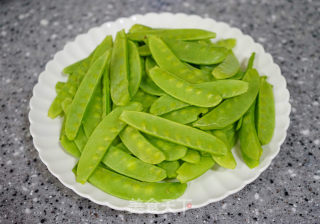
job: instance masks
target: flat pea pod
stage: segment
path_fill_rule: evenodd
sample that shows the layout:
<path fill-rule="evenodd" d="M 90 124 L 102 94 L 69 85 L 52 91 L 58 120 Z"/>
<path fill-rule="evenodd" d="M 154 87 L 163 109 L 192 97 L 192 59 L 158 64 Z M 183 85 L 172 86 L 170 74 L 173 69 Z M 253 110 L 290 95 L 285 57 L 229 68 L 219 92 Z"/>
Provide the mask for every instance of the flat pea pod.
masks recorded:
<path fill-rule="evenodd" d="M 94 62 L 94 63 L 89 69 L 86 75 L 82 81 L 80 85 L 70 106 L 69 112 L 66 117 L 66 134 L 69 139 L 72 140 L 75 138 L 82 121 L 84 115 L 91 98 L 93 94 L 95 89 L 100 82 L 99 82 L 104 71 L 104 68 L 110 56 L 110 52 L 109 51 Z"/>
<path fill-rule="evenodd" d="M 243 118 L 242 116 L 237 122 L 236 130 L 238 131 L 241 127 Z"/>
<path fill-rule="evenodd" d="M 77 147 L 81 153 L 83 149 L 88 140 L 83 129 L 83 125 L 81 126 L 80 127 L 78 133 L 74 141 L 77 146 Z"/>
<path fill-rule="evenodd" d="M 165 170 L 166 172 L 167 177 L 170 178 L 175 178 L 177 175 L 176 171 L 177 171 L 180 166 L 180 163 L 177 161 L 165 161 L 161 162 L 161 163 L 156 166 L 158 166 Z"/>
<path fill-rule="evenodd" d="M 221 104 L 216 107 L 197 121 L 193 123 L 193 126 L 200 128 L 204 130 L 220 129 L 225 127 L 233 123 L 241 118 L 246 111 L 247 111 L 254 101 L 258 93 L 259 89 L 259 76 L 258 72 L 254 69 L 250 69 L 244 77 L 243 81 L 248 82 L 248 88 L 247 92 L 241 95 L 228 99 L 224 100 Z"/>
<path fill-rule="evenodd" d="M 259 93 L 257 98 L 256 119 L 256 128 L 258 136 L 259 139 L 262 145 L 266 145 L 267 144 L 271 141 L 273 134 L 275 126 L 275 105 L 273 91 L 273 86 L 267 82 L 267 77 L 261 77 L 260 80 L 260 86 Z"/>
<path fill-rule="evenodd" d="M 188 150 L 185 156 L 182 158 L 180 159 L 182 160 L 189 163 L 196 163 L 200 162 L 200 156 L 199 152 L 191 149 L 188 149 Z"/>
<path fill-rule="evenodd" d="M 147 138 L 150 142 L 152 144 L 162 151 L 164 153 L 166 162 L 167 161 L 174 161 L 180 159 L 185 156 L 185 155 L 187 151 L 187 147 L 170 142 L 154 137 L 155 136 L 146 135 Z"/>
<path fill-rule="evenodd" d="M 246 71 L 242 71 L 240 68 L 236 75 L 232 76 L 231 79 L 235 79 L 238 80 L 242 79 L 245 74 L 249 69 L 253 68 L 254 61 L 255 57 L 255 53 L 252 53 L 248 61 L 248 64 L 245 70 Z"/>
<path fill-rule="evenodd" d="M 252 169 L 258 166 L 259 166 L 259 160 L 254 160 L 250 158 L 245 154 L 242 154 L 242 158 L 245 163 L 248 167 Z"/>
<path fill-rule="evenodd" d="M 212 74 L 216 79 L 224 79 L 229 78 L 233 76 L 238 72 L 240 68 L 240 64 L 238 60 L 231 50 L 230 50 L 224 61 L 217 66 L 213 69 Z"/>
<path fill-rule="evenodd" d="M 208 152 L 217 155 L 224 155 L 227 149 L 226 145 L 220 140 L 210 134 L 192 127 L 174 122 L 163 118 L 146 113 L 142 112 L 124 111 L 120 117 L 121 120 L 145 133 L 165 140 L 191 148 L 198 150 Z"/>
<path fill-rule="evenodd" d="M 234 80 L 228 79 L 230 80 L 220 80 L 195 84 L 196 87 L 198 87 L 202 89 L 213 89 L 218 92 L 223 99 L 229 98 L 240 95 L 244 93 L 248 90 L 248 83 L 244 81 L 238 80 Z"/>
<path fill-rule="evenodd" d="M 139 90 L 138 91 L 134 97 L 132 99 L 133 101 L 138 102 L 142 104 L 144 108 L 144 111 L 147 111 L 152 104 L 159 98 L 157 97 L 149 94 L 144 92 L 145 91 Z"/>
<path fill-rule="evenodd" d="M 113 36 L 109 35 L 105 37 L 102 42 L 98 45 L 94 51 L 93 56 L 92 54 L 92 59 L 91 64 L 100 57 L 104 54 L 105 54 L 105 52 L 109 50 L 113 47 L 113 42 L 112 37 Z"/>
<path fill-rule="evenodd" d="M 65 98 L 61 104 L 62 109 L 65 114 L 67 114 L 67 113 L 72 102 L 73 101 L 69 98 L 66 98 L 66 100 Z"/>
<path fill-rule="evenodd" d="M 120 133 L 120 137 L 125 146 L 137 157 L 144 162 L 152 164 L 157 164 L 165 160 L 165 156 L 161 150 L 160 150 L 149 142 L 138 130 L 132 127 L 128 126 Z"/>
<path fill-rule="evenodd" d="M 188 124 L 197 120 L 201 114 L 204 114 L 208 112 L 208 109 L 199 107 L 190 106 L 188 107 L 177 110 L 161 115 L 163 118 L 183 124 Z"/>
<path fill-rule="evenodd" d="M 111 146 L 110 148 L 103 158 L 101 163 L 103 163 L 116 172 L 132 178 L 137 180 L 149 182 L 157 182 L 162 180 L 166 178 L 166 171 L 159 167 L 146 163 L 127 153 L 115 147 Z"/>
<path fill-rule="evenodd" d="M 184 80 L 179 78 L 165 70 L 156 66 L 150 70 L 150 75 L 153 81 L 165 92 L 169 95 L 177 99 L 189 104 L 201 107 L 211 107 L 215 106 L 221 102 L 222 98 L 215 90 L 206 88 L 198 88 L 195 84 L 191 84 Z"/>
<path fill-rule="evenodd" d="M 228 39 L 223 39 L 218 41 L 214 43 L 211 43 L 215 46 L 220 47 L 224 47 L 228 49 L 232 49 L 236 46 L 237 42 L 236 39 L 230 38 Z"/>
<path fill-rule="evenodd" d="M 66 136 L 67 135 L 62 135 L 60 139 L 60 143 L 61 145 L 65 150 L 67 152 L 76 158 L 79 158 L 81 154 L 78 148 L 74 142 L 69 140 Z"/>
<path fill-rule="evenodd" d="M 155 115 L 160 115 L 176 110 L 187 107 L 190 105 L 186 103 L 172 97 L 166 94 L 154 101 L 150 108 L 150 113 L 154 114 Z"/>
<path fill-rule="evenodd" d="M 115 147 L 127 153 L 127 154 L 131 154 L 133 153 L 129 150 L 127 148 L 121 141 L 120 143 L 116 144 Z"/>
<path fill-rule="evenodd" d="M 152 29 L 151 27 L 140 24 L 134 24 L 129 30 L 129 32 L 133 32 L 146 30 L 150 30 Z"/>
<path fill-rule="evenodd" d="M 101 82 L 100 82 L 94 91 L 93 95 L 89 103 L 85 113 L 82 121 L 82 125 L 84 129 L 85 134 L 89 137 L 93 131 L 100 122 L 102 118 L 103 112 L 102 97 L 102 93 Z"/>
<path fill-rule="evenodd" d="M 190 181 L 200 176 L 210 169 L 214 164 L 214 162 L 212 158 L 207 156 L 202 156 L 199 162 L 195 164 L 186 162 L 184 162 L 176 172 L 178 173 L 177 178 L 181 183 L 185 183 Z"/>
<path fill-rule="evenodd" d="M 132 200 L 142 202 L 148 202 L 152 201 L 159 202 L 170 200 L 178 198 L 183 195 L 186 189 L 187 185 L 176 182 L 157 183 L 141 182 L 114 172 L 99 166 L 90 177 L 88 181 L 93 185 L 105 192 L 114 196 L 127 200 Z"/>
<path fill-rule="evenodd" d="M 255 125 L 255 104 L 252 104 L 252 105 L 243 118 L 243 122 L 239 132 L 240 143 L 240 147 L 242 155 L 246 155 L 249 158 L 258 162 L 262 153 L 262 149 L 260 143 L 256 130 Z"/>
<path fill-rule="evenodd" d="M 128 41 L 128 49 L 129 69 L 129 92 L 131 97 L 135 95 L 137 92 L 139 88 L 142 76 L 142 65 L 139 54 L 137 45 L 133 42 L 132 41 Z"/>
<path fill-rule="evenodd" d="M 106 66 L 103 74 L 102 81 L 102 117 L 103 117 L 110 113 L 112 109 L 111 103 L 112 104 L 111 100 L 110 87 L 110 61 L 109 61 Z"/>
<path fill-rule="evenodd" d="M 122 30 L 117 33 L 115 40 L 114 45 L 112 52 L 110 68 L 110 91 L 112 100 L 114 104 L 119 105 L 123 105 L 127 104 L 130 100 L 128 73 L 129 73 L 128 56 L 128 47 L 127 38 L 124 30 Z"/>
<path fill-rule="evenodd" d="M 213 46 L 212 44 L 204 44 L 196 42 L 178 40 L 170 39 L 164 39 L 165 42 L 175 55 L 181 60 L 189 63 L 206 65 L 216 64 L 221 62 L 225 59 L 229 52 L 227 48 Z"/>
<path fill-rule="evenodd" d="M 64 82 L 58 81 L 55 86 L 56 93 L 59 93 L 66 83 Z"/>
<path fill-rule="evenodd" d="M 139 51 L 139 55 L 142 56 L 150 56 L 151 54 L 149 47 L 146 45 L 141 45 L 143 46 L 139 46 L 138 51 Z"/>
<path fill-rule="evenodd" d="M 129 32 L 128 34 L 128 38 L 135 41 L 141 41 L 145 40 L 148 35 L 155 35 L 159 37 L 163 37 L 167 38 L 183 40 L 199 40 L 204 39 L 215 38 L 216 34 L 213 32 L 208 31 L 199 29 L 152 29 L 148 30 L 137 30 L 134 32 Z"/>
<path fill-rule="evenodd" d="M 81 183 L 85 183 L 89 177 L 98 165 L 102 158 L 105 153 L 113 141 L 118 135 L 126 125 L 125 123 L 120 121 L 119 118 L 120 114 L 125 110 L 142 110 L 141 104 L 136 102 L 132 102 L 127 105 L 128 106 L 118 107 L 106 116 L 104 118 L 95 129 L 89 138 L 83 150 L 78 164 L 77 171 L 77 181 Z"/>
<path fill-rule="evenodd" d="M 212 134 L 216 136 L 218 138 L 225 142 L 225 143 L 228 147 L 228 150 L 226 155 L 222 156 L 213 156 L 214 161 L 221 166 L 225 168 L 232 169 L 234 169 L 235 168 L 237 164 L 234 158 L 231 150 L 235 144 L 236 138 L 236 134 L 234 125 L 230 125 L 226 127 L 227 128 L 212 131 Z"/>
<path fill-rule="evenodd" d="M 194 68 L 192 69 L 187 65 L 178 59 L 176 55 L 172 51 L 161 38 L 154 36 L 148 36 L 148 45 L 152 54 L 152 56 L 156 62 L 159 66 L 161 68 L 175 75 L 182 79 L 191 83 L 199 83 L 203 82 L 210 81 L 209 77 L 205 75 L 201 70 Z"/>
<path fill-rule="evenodd" d="M 154 60 L 150 57 L 147 57 L 145 61 L 145 67 L 146 75 L 143 76 L 140 84 L 140 88 L 147 93 L 152 95 L 159 96 L 166 94 L 150 79 L 149 73 L 150 69 L 154 67 L 156 64 Z"/>
<path fill-rule="evenodd" d="M 79 69 L 80 66 L 81 68 L 84 64 L 86 65 L 90 65 L 90 63 L 91 63 L 94 52 L 92 52 L 88 57 L 78 61 L 64 68 L 63 71 L 64 74 L 68 74 L 70 75 L 77 72 Z"/>

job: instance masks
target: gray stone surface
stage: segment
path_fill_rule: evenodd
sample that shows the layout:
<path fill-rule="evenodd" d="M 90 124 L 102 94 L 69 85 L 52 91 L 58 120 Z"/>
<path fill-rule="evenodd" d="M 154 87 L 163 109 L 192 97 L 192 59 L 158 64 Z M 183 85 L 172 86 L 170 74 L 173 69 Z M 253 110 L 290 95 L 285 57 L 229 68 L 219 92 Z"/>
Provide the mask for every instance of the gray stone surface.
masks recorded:
<path fill-rule="evenodd" d="M 1 0 L 0 5 L 0 166 L 0 223 L 170 223 L 320 223 L 320 136 L 319 132 L 320 122 L 320 70 L 319 66 L 320 32 L 320 1 L 282 0 L 276 1 L 240 0 L 213 1 L 205 0 L 159 0 L 155 1 L 139 0 L 124 1 L 80 0 L 59 1 L 45 0 L 24 1 L 12 0 Z M 255 181 L 236 193 L 217 203 L 182 213 L 159 215 L 139 215 L 116 211 L 107 207 L 99 206 L 79 196 L 64 186 L 51 174 L 40 160 L 30 138 L 28 121 L 29 101 L 38 76 L 49 59 L 69 41 L 90 28 L 115 19 L 138 13 L 152 12 L 166 11 L 196 14 L 226 22 L 242 30 L 264 45 L 265 49 L 272 54 L 287 80 L 292 103 L 291 123 L 286 140 L 279 154 L 268 169 Z"/>

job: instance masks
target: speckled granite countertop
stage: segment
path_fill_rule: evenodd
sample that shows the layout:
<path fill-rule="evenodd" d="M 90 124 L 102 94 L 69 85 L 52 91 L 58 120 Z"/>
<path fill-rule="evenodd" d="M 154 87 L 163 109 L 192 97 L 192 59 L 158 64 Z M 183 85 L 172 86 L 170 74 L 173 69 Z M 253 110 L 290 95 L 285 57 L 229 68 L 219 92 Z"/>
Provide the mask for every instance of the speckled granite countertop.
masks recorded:
<path fill-rule="evenodd" d="M 0 223 L 179 223 L 320 223 L 320 136 L 319 132 L 320 122 L 320 52 L 320 1 L 282 0 L 276 1 L 240 0 L 213 1 L 205 0 L 159 0 L 155 1 L 139 0 L 124 1 L 118 0 L 107 1 L 97 0 L 72 0 L 66 1 L 36 0 L 32 1 L 2 0 L 0 4 L 0 164 Z M 265 172 L 255 181 L 239 192 L 217 203 L 183 213 L 159 215 L 138 215 L 121 212 L 95 204 L 79 196 L 64 186 L 51 174 L 40 160 L 31 140 L 28 121 L 29 101 L 38 76 L 49 59 L 69 41 L 90 28 L 115 19 L 138 13 L 167 11 L 195 14 L 226 22 L 240 29 L 264 45 L 266 51 L 272 54 L 276 63 L 280 65 L 283 74 L 287 80 L 292 103 L 291 123 L 286 141 L 282 146 L 280 153 Z"/>

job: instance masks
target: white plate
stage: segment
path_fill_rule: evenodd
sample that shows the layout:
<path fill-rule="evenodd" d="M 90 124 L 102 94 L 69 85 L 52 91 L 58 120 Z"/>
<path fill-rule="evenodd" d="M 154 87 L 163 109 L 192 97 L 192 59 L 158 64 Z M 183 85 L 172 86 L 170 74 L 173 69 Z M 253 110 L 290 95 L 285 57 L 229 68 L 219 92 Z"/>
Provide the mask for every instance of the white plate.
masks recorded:
<path fill-rule="evenodd" d="M 238 29 L 214 20 L 193 15 L 162 13 L 158 14 L 151 13 L 144 15 L 135 15 L 128 18 L 121 18 L 113 22 L 108 22 L 99 27 L 95 27 L 88 32 L 77 36 L 75 40 L 66 44 L 63 50 L 58 52 L 46 66 L 45 71 L 40 74 L 38 82 L 33 90 L 33 96 L 30 101 L 30 111 L 29 116 L 31 133 L 35 147 L 38 151 L 41 159 L 46 165 L 51 173 L 55 176 L 66 186 L 78 194 L 102 205 L 106 205 L 114 209 L 123 210 L 136 213 L 159 213 L 183 211 L 190 208 L 197 208 L 222 199 L 240 190 L 249 183 L 256 179 L 269 165 L 272 159 L 277 155 L 286 136 L 286 131 L 289 125 L 289 115 L 291 107 L 289 103 L 289 93 L 286 87 L 286 82 L 279 68 L 274 62 L 270 54 L 266 53 L 261 45 L 254 42 L 252 38 L 244 34 Z M 202 176 L 189 183 L 185 194 L 179 199 L 163 203 L 140 203 L 120 199 L 107 194 L 87 183 L 83 185 L 76 182 L 71 170 L 77 161 L 65 152 L 60 145 L 58 140 L 61 124 L 61 119 L 51 119 L 47 117 L 47 111 L 56 94 L 55 85 L 57 81 L 65 81 L 66 77 L 61 74 L 62 69 L 68 65 L 87 56 L 108 33 L 115 36 L 116 32 L 123 28 L 127 30 L 135 23 L 143 24 L 154 27 L 189 28 L 199 28 L 217 32 L 217 39 L 224 38 L 237 38 L 237 47 L 233 50 L 241 62 L 246 64 L 251 53 L 256 52 L 254 67 L 263 75 L 268 76 L 268 80 L 274 87 L 274 91 L 276 107 L 276 124 L 274 136 L 270 144 L 264 146 L 260 165 L 254 169 L 249 169 L 242 161 L 237 149 L 233 150 L 238 164 L 235 170 L 220 169 L 210 170 Z"/>

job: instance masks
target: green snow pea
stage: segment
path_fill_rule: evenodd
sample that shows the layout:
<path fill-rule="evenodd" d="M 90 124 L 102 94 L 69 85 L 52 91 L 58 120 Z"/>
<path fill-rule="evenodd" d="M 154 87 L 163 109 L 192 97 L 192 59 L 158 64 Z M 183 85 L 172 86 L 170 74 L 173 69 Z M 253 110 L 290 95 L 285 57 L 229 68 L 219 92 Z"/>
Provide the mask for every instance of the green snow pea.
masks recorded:
<path fill-rule="evenodd" d="M 92 66 L 89 69 L 86 75 L 82 81 L 80 85 L 70 106 L 69 112 L 66 117 L 66 134 L 69 139 L 72 140 L 76 137 L 79 128 L 88 105 L 93 94 L 95 89 L 100 82 L 101 77 L 104 71 L 104 68 L 108 61 L 110 56 L 110 51 L 108 51 L 94 62 Z"/>
<path fill-rule="evenodd" d="M 129 150 L 128 150 L 126 146 L 121 142 L 117 144 L 116 143 L 115 147 L 125 152 L 126 152 L 126 153 L 131 155 L 133 153 Z"/>
<path fill-rule="evenodd" d="M 77 181 L 81 183 L 85 183 L 89 177 L 98 165 L 102 158 L 105 153 L 113 141 L 118 135 L 125 126 L 126 124 L 120 121 L 119 118 L 120 114 L 125 110 L 142 110 L 142 105 L 136 102 L 132 102 L 127 105 L 128 106 L 118 107 L 106 116 L 104 118 L 95 129 L 89 138 L 83 150 L 78 164 L 77 173 Z"/>
<path fill-rule="evenodd" d="M 141 45 L 143 46 L 139 46 L 138 51 L 139 51 L 139 55 L 142 56 L 150 56 L 151 54 L 149 47 L 146 45 Z"/>
<path fill-rule="evenodd" d="M 140 31 L 146 30 L 150 30 L 153 28 L 140 24 L 135 24 L 130 28 L 129 33 Z"/>
<path fill-rule="evenodd" d="M 133 96 L 132 100 L 138 102 L 142 104 L 144 108 L 144 111 L 147 111 L 149 108 L 154 102 L 154 101 L 158 99 L 158 97 L 154 96 L 144 92 L 145 91 L 139 90 L 138 91 L 134 97 Z"/>
<path fill-rule="evenodd" d="M 128 41 L 128 49 L 129 69 L 129 90 L 130 96 L 134 96 L 137 92 L 139 88 L 141 80 L 142 74 L 142 62 L 141 62 L 139 54 L 137 45 L 133 42 L 132 41 Z"/>
<path fill-rule="evenodd" d="M 199 107 L 190 106 L 185 108 L 184 108 L 174 111 L 161 115 L 161 117 L 162 117 L 169 120 L 177 122 L 177 123 L 186 124 L 193 122 L 197 120 L 201 114 L 204 114 L 208 112 L 208 109 Z"/>
<path fill-rule="evenodd" d="M 213 89 L 220 94 L 223 99 L 230 98 L 235 96 L 240 95 L 244 93 L 248 90 L 248 83 L 244 81 L 238 80 L 234 80 L 228 79 L 230 80 L 220 80 L 195 84 L 195 86 L 201 89 Z"/>
<path fill-rule="evenodd" d="M 202 43 L 186 41 L 170 39 L 164 39 L 164 40 L 167 45 L 177 57 L 181 60 L 189 63 L 198 64 L 208 65 L 220 63 L 221 62 L 225 59 L 229 52 L 227 48 L 213 46 L 212 44 L 202 44 Z"/>
<path fill-rule="evenodd" d="M 148 45 L 154 59 L 160 68 L 164 69 L 178 77 L 182 79 L 191 83 L 199 83 L 203 82 L 210 81 L 209 77 L 204 74 L 201 70 L 194 68 L 191 69 L 190 67 L 178 59 L 176 55 L 172 51 L 161 38 L 154 36 L 148 36 Z"/>
<path fill-rule="evenodd" d="M 177 178 L 181 183 L 185 183 L 190 181 L 200 176 L 210 169 L 214 164 L 214 162 L 212 158 L 208 156 L 201 156 L 200 160 L 199 162 L 195 164 L 186 162 L 184 162 L 176 172 L 178 173 Z"/>
<path fill-rule="evenodd" d="M 66 100 L 65 98 L 61 104 L 62 109 L 65 114 L 67 114 L 67 113 L 72 102 L 73 101 L 69 98 L 66 98 Z"/>
<path fill-rule="evenodd" d="M 189 163 L 196 163 L 200 162 L 200 156 L 199 152 L 191 149 L 188 149 L 186 155 L 182 158 L 180 159 L 182 160 Z"/>
<path fill-rule="evenodd" d="M 231 151 L 236 142 L 236 136 L 235 127 L 234 125 L 230 125 L 225 128 L 217 130 L 212 131 L 213 136 L 214 135 L 221 140 L 228 146 L 228 150 L 226 155 L 222 156 L 212 156 L 215 162 L 221 166 L 229 169 L 233 169 L 235 168 L 237 164 L 233 156 L 232 151 Z"/>
<path fill-rule="evenodd" d="M 220 95 L 213 89 L 203 88 L 199 88 L 195 85 L 181 79 L 170 73 L 165 70 L 156 66 L 150 70 L 150 75 L 153 81 L 164 91 L 169 95 L 177 99 L 189 104 L 201 107 L 211 107 L 215 106 L 220 103 L 222 99 Z"/>
<path fill-rule="evenodd" d="M 237 131 L 241 128 L 243 117 L 241 117 L 237 122 L 236 131 Z"/>
<path fill-rule="evenodd" d="M 103 158 L 101 163 L 103 163 L 116 172 L 135 179 L 137 180 L 149 182 L 157 182 L 162 180 L 166 178 L 166 171 L 163 169 L 153 165 L 146 163 L 127 153 L 115 147 L 111 146 Z"/>
<path fill-rule="evenodd" d="M 228 49 L 233 49 L 236 45 L 237 41 L 236 43 L 236 39 L 230 38 L 228 39 L 223 39 L 218 41 L 214 43 L 211 43 L 215 46 L 220 47 L 224 47 Z"/>
<path fill-rule="evenodd" d="M 240 143 L 240 147 L 242 155 L 245 155 L 252 160 L 259 161 L 260 157 L 262 153 L 262 150 L 259 139 L 256 132 L 255 125 L 255 105 L 254 102 L 243 118 L 243 122 L 239 132 Z"/>
<path fill-rule="evenodd" d="M 101 82 L 100 82 L 94 91 L 93 95 L 89 103 L 85 113 L 82 122 L 82 126 L 83 124 L 85 134 L 89 137 L 93 131 L 100 122 L 102 118 L 103 113 L 102 102 L 102 95 Z"/>
<path fill-rule="evenodd" d="M 82 152 L 83 149 L 86 144 L 88 139 L 87 138 L 83 129 L 83 125 L 81 126 L 80 127 L 78 133 L 75 139 L 74 140 L 75 143 L 80 152 Z"/>
<path fill-rule="evenodd" d="M 242 71 L 240 67 L 239 71 L 236 73 L 237 74 L 233 76 L 229 79 L 241 80 L 245 74 L 249 69 L 253 68 L 253 65 L 255 57 L 255 53 L 252 53 L 248 61 L 248 64 L 245 70 L 246 71 Z"/>
<path fill-rule="evenodd" d="M 146 75 L 143 76 L 140 84 L 140 88 L 147 93 L 153 95 L 160 96 L 165 94 L 151 79 L 149 75 L 149 73 L 150 69 L 154 67 L 156 64 L 154 60 L 151 57 L 147 57 L 145 61 L 145 67 Z"/>
<path fill-rule="evenodd" d="M 180 124 L 169 120 L 146 113 L 140 112 L 124 111 L 120 117 L 121 120 L 145 133 L 168 141 L 198 150 L 208 152 L 217 155 L 224 155 L 227 149 L 226 145 L 220 140 L 210 134 L 192 127 L 185 125 Z"/>
<path fill-rule="evenodd" d="M 105 52 L 109 50 L 113 47 L 113 42 L 112 37 L 113 36 L 109 35 L 107 36 L 106 36 L 104 40 L 98 45 L 94 51 L 92 58 L 91 64 L 104 54 L 105 54 Z"/>
<path fill-rule="evenodd" d="M 101 167 L 102 166 L 98 166 L 94 173 L 90 177 L 88 181 L 93 185 L 97 187 L 103 191 L 114 196 L 127 200 L 133 200 L 141 202 L 150 202 L 150 200 L 157 202 L 165 201 L 175 199 L 181 196 L 185 192 L 187 185 L 176 182 L 158 183 L 141 182 L 122 175 Z"/>
<path fill-rule="evenodd" d="M 179 162 L 177 161 L 165 161 L 161 162 L 161 163 L 156 166 L 158 166 L 165 170 L 168 178 L 175 178 L 177 175 L 176 170 L 177 172 L 177 170 L 180 166 Z"/>
<path fill-rule="evenodd" d="M 216 79 L 224 79 L 229 78 L 233 76 L 238 72 L 240 68 L 240 64 L 238 60 L 231 50 L 230 50 L 224 61 L 217 66 L 213 69 L 212 74 Z"/>
<path fill-rule="evenodd" d="M 233 123 L 241 118 L 246 111 L 247 111 L 254 101 L 258 93 L 259 89 L 259 76 L 258 72 L 254 69 L 250 69 L 244 77 L 243 81 L 248 82 L 248 88 L 247 92 L 241 95 L 228 99 L 224 100 L 221 104 L 216 107 L 197 121 L 193 123 L 193 126 L 206 130 L 215 129 L 220 129 L 225 127 Z"/>
<path fill-rule="evenodd" d="M 88 57 L 78 61 L 64 68 L 63 71 L 64 74 L 68 74 L 70 75 L 76 73 L 78 73 L 79 69 L 80 66 L 80 68 L 85 67 L 89 68 L 87 67 L 89 67 L 92 60 L 92 59 L 94 52 L 94 50 Z"/>
<path fill-rule="evenodd" d="M 123 29 L 117 33 L 113 48 L 112 53 L 110 68 L 110 91 L 112 100 L 114 104 L 119 105 L 123 105 L 127 104 L 130 100 L 128 73 L 129 72 L 128 57 L 128 47 L 127 38 Z"/>
<path fill-rule="evenodd" d="M 137 157 L 144 162 L 152 164 L 157 164 L 165 160 L 165 156 L 162 151 L 153 145 L 136 129 L 132 127 L 128 126 L 120 133 L 120 137 L 125 146 Z"/>
<path fill-rule="evenodd" d="M 128 34 L 128 38 L 135 41 L 144 41 L 148 35 L 155 35 L 159 37 L 160 37 L 183 40 L 199 40 L 204 39 L 215 38 L 216 34 L 213 32 L 208 31 L 199 29 L 152 29 L 148 30 L 137 30 L 133 32 L 129 32 Z"/>
<path fill-rule="evenodd" d="M 252 169 L 258 166 L 259 166 L 259 160 L 254 160 L 248 157 L 246 154 L 242 153 L 242 158 L 245 163 L 248 167 Z"/>
<path fill-rule="evenodd" d="M 271 141 L 273 134 L 275 126 L 275 105 L 273 93 L 273 86 L 266 81 L 267 77 L 261 77 L 260 80 L 260 88 L 259 93 L 257 98 L 256 119 L 256 128 L 258 136 L 259 139 L 262 145 L 266 145 L 267 144 Z"/>
<path fill-rule="evenodd" d="M 65 150 L 66 151 L 70 154 L 76 158 L 79 158 L 81 154 L 78 148 L 74 142 L 69 140 L 66 136 L 67 135 L 62 135 L 60 139 L 60 143 Z"/>
<path fill-rule="evenodd" d="M 56 84 L 55 89 L 57 94 L 60 92 L 66 83 L 64 82 L 60 82 L 59 80 Z"/>
<path fill-rule="evenodd" d="M 168 161 L 174 161 L 180 159 L 185 156 L 185 155 L 187 151 L 187 147 L 163 140 L 150 135 L 146 135 L 147 138 L 151 144 L 152 144 L 162 151 L 165 156 L 165 160 Z"/>
<path fill-rule="evenodd" d="M 150 109 L 150 113 L 154 114 L 155 115 L 160 115 L 176 110 L 187 107 L 190 105 L 172 97 L 168 95 L 164 95 L 162 96 L 156 100 L 154 102 L 151 106 Z"/>

